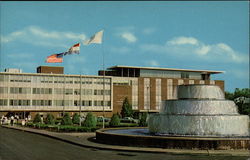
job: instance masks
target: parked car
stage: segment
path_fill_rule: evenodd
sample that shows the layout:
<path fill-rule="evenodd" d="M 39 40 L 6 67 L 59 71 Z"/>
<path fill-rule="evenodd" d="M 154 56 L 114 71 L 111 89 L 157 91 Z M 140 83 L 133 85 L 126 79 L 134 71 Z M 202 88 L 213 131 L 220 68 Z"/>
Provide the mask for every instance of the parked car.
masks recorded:
<path fill-rule="evenodd" d="M 137 119 L 135 119 L 131 117 L 125 117 L 121 119 L 121 122 L 126 123 L 139 123 L 139 120 Z"/>
<path fill-rule="evenodd" d="M 102 116 L 98 116 L 97 118 L 97 122 L 103 122 L 103 117 Z M 109 122 L 111 119 L 110 118 L 106 118 L 105 116 L 104 120 L 105 122 Z"/>

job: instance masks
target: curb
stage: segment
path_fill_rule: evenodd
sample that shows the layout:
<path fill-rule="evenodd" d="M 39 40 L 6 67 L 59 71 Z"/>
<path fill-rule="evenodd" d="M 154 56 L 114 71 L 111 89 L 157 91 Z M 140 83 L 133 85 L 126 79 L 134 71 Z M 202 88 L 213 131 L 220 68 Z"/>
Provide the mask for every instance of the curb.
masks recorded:
<path fill-rule="evenodd" d="M 28 130 L 27 130 L 20 128 L 7 126 L 1 125 L 1 127 L 11 129 L 27 132 L 35 134 L 40 135 L 58 140 L 71 144 L 76 145 L 82 147 L 95 149 L 104 150 L 122 151 L 129 152 L 133 152 L 148 153 L 152 153 L 178 155 L 188 155 L 197 156 L 201 155 L 206 156 L 250 156 L 250 154 L 247 150 L 242 153 L 235 154 L 230 150 L 226 152 L 223 152 L 224 150 L 222 152 L 212 153 L 208 150 L 201 150 L 205 153 L 198 152 L 200 153 L 195 152 L 195 150 L 190 150 L 190 152 L 187 151 L 189 150 L 182 151 L 181 149 L 177 152 L 173 150 L 171 152 L 171 148 L 170 150 L 160 151 L 162 150 L 155 151 L 157 150 L 151 151 L 153 150 L 142 150 L 142 148 L 138 149 L 134 148 L 122 148 L 125 147 L 130 147 L 128 146 L 114 146 L 117 148 L 112 148 L 113 145 L 108 145 L 107 147 L 97 146 L 87 145 L 69 140 L 59 137 L 44 133 Z M 90 137 L 87 139 L 91 138 L 92 139 L 94 137 Z M 97 144 L 99 144 L 95 142 L 91 142 Z M 101 145 L 105 145 L 107 144 L 103 144 Z"/>

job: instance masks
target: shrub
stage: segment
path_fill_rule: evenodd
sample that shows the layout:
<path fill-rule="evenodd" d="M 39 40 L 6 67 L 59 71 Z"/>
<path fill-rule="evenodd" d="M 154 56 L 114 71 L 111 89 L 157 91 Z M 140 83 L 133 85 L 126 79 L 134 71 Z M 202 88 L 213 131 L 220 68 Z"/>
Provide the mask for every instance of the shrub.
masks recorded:
<path fill-rule="evenodd" d="M 132 117 L 133 115 L 132 105 L 130 104 L 127 97 L 126 97 L 123 102 L 122 110 L 121 111 L 121 115 L 123 118 L 126 117 Z"/>
<path fill-rule="evenodd" d="M 97 120 L 95 116 L 90 112 L 89 112 L 86 117 L 85 121 L 83 122 L 83 126 L 86 127 L 95 128 L 97 123 Z"/>
<path fill-rule="evenodd" d="M 59 129 L 59 131 L 64 132 L 92 132 L 96 131 L 96 128 L 85 127 L 75 126 L 60 126 Z"/>
<path fill-rule="evenodd" d="M 69 126 L 65 125 L 67 126 L 60 126 L 59 130 L 60 128 L 60 131 L 71 132 L 76 132 L 78 129 L 78 127 L 74 126 Z"/>
<path fill-rule="evenodd" d="M 72 125 L 72 121 L 69 115 L 69 113 L 65 113 L 65 114 L 61 122 L 62 125 Z"/>
<path fill-rule="evenodd" d="M 147 118 L 148 114 L 146 113 L 142 113 L 142 114 L 139 120 L 139 126 L 144 127 L 148 126 L 147 125 Z"/>
<path fill-rule="evenodd" d="M 34 118 L 33 123 L 41 123 L 42 122 L 40 114 L 37 113 Z"/>
<path fill-rule="evenodd" d="M 79 124 L 80 122 L 80 115 L 76 113 L 73 115 L 73 116 L 72 120 L 73 124 Z"/>
<path fill-rule="evenodd" d="M 121 124 L 117 127 L 138 127 L 138 124 L 136 123 L 119 123 Z"/>
<path fill-rule="evenodd" d="M 49 125 L 54 125 L 55 124 L 55 120 L 53 115 L 52 114 L 48 114 L 46 118 L 45 123 Z"/>
<path fill-rule="evenodd" d="M 109 124 L 110 127 L 116 127 L 120 125 L 120 119 L 118 115 L 117 114 L 113 114 L 113 115 Z"/>

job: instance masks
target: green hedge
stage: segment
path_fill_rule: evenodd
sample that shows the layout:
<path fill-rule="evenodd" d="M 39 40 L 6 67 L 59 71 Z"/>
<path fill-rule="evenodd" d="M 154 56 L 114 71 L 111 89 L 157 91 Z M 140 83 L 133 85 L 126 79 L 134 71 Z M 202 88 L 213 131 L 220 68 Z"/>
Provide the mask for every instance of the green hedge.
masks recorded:
<path fill-rule="evenodd" d="M 37 123 L 27 123 L 27 126 L 33 128 L 40 129 L 44 129 L 52 131 L 61 132 L 93 132 L 97 130 L 97 128 L 83 127 L 79 126 L 67 125 L 52 125 Z"/>
<path fill-rule="evenodd" d="M 119 123 L 121 124 L 117 127 L 138 127 L 138 124 L 136 123 Z"/>
<path fill-rule="evenodd" d="M 140 124 L 132 123 L 121 123 L 117 126 L 115 127 L 138 127 L 139 125 Z M 103 124 L 102 122 L 98 122 L 97 125 L 97 127 L 102 128 Z M 109 122 L 106 122 L 105 124 L 105 128 L 114 128 L 110 126 L 109 127 Z"/>

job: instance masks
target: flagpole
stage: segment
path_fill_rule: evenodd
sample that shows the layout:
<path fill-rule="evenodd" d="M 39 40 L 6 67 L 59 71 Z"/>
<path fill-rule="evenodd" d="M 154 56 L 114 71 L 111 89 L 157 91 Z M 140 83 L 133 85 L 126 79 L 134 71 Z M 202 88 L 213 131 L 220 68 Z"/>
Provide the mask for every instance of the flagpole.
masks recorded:
<path fill-rule="evenodd" d="M 79 115 L 80 121 L 79 122 L 80 127 L 81 125 L 81 111 L 82 101 L 81 103 L 82 99 L 81 101 L 82 91 L 82 76 L 80 73 L 80 104 L 79 108 L 80 106 L 79 110 L 80 108 Z"/>
<path fill-rule="evenodd" d="M 103 43 L 102 45 L 102 49 L 103 53 L 102 51 L 103 57 L 103 128 L 105 128 L 105 119 L 104 121 L 105 115 L 105 73 L 104 58 L 104 52 Z"/>
<path fill-rule="evenodd" d="M 104 29 L 98 32 L 93 36 L 89 39 L 83 42 L 86 45 L 88 45 L 92 43 L 100 44 L 103 43 L 102 36 L 103 38 L 103 33 Z M 102 53 L 103 69 L 103 105 L 102 103 L 103 109 L 103 128 L 105 127 L 104 123 L 105 111 L 105 71 L 104 56 L 104 48 L 102 44 Z"/>
<path fill-rule="evenodd" d="M 63 94 L 63 117 L 65 114 L 65 74 L 64 76 L 64 81 Z"/>

